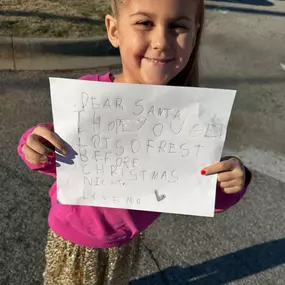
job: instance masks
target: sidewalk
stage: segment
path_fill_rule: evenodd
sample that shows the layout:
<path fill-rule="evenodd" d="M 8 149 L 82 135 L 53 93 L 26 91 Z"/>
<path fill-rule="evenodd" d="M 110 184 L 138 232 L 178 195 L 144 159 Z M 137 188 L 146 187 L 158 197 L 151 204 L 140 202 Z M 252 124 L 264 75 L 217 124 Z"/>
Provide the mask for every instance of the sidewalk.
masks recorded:
<path fill-rule="evenodd" d="M 57 39 L 35 38 L 19 38 L 11 36 L 0 36 L 0 70 L 64 70 L 112 67 L 116 68 L 121 65 L 121 61 L 118 50 L 114 49 L 106 38 L 74 39 Z"/>
<path fill-rule="evenodd" d="M 85 39 L 58 39 L 36 38 L 21 38 L 10 36 L 0 36 L 0 70 L 69 70 L 99 68 L 116 68 L 121 66 L 121 61 L 118 50 L 114 49 L 106 38 L 102 37 L 97 37 Z M 248 26 L 254 28 L 259 32 L 257 22 L 264 17 L 270 17 L 278 19 L 279 25 L 284 22 L 283 27 L 285 27 L 285 1 L 277 0 L 215 0 L 209 1 L 205 0 L 206 15 L 205 28 L 206 41 L 202 43 L 202 49 L 211 47 L 211 43 L 208 39 L 210 36 L 214 42 L 213 36 L 216 32 L 212 22 L 211 16 L 212 12 L 217 12 L 220 16 L 222 22 L 225 14 L 231 14 L 240 17 L 240 23 L 246 21 Z M 237 26 L 232 29 L 232 27 L 227 31 L 227 36 L 232 37 L 232 31 L 238 32 L 239 28 Z M 263 36 L 261 31 L 259 36 Z M 285 45 L 280 42 L 280 45 Z"/>

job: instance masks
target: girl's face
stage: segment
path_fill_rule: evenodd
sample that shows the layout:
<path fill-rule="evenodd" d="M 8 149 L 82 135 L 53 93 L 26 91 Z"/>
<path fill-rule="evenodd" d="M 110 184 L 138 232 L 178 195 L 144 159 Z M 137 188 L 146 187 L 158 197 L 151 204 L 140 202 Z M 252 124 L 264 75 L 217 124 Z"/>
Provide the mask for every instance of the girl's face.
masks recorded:
<path fill-rule="evenodd" d="M 165 85 L 179 73 L 186 65 L 189 59 L 195 43 L 198 25 L 195 21 L 199 0 L 130 0 L 123 4 L 119 4 L 118 13 L 115 19 L 111 15 L 106 16 L 106 24 L 109 38 L 111 42 L 115 47 L 119 47 L 121 55 L 123 68 L 123 73 L 115 79 L 120 82 L 147 84 Z"/>

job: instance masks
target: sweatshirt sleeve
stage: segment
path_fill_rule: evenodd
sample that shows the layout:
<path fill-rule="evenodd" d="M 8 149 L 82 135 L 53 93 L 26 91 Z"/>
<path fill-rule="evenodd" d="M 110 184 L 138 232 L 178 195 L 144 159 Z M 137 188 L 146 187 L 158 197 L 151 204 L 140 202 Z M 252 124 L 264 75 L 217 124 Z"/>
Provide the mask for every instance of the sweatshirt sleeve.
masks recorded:
<path fill-rule="evenodd" d="M 230 208 L 239 202 L 243 196 L 244 196 L 251 181 L 252 175 L 249 169 L 245 168 L 245 170 L 246 176 L 244 189 L 240 192 L 235 194 L 228 194 L 223 192 L 219 186 L 217 188 L 216 199 L 215 208 L 215 212 L 217 213 L 222 212 Z"/>
<path fill-rule="evenodd" d="M 51 176 L 56 177 L 56 162 L 55 157 L 51 158 L 48 158 L 48 160 L 45 165 L 41 167 L 41 166 L 34 165 L 28 162 L 25 158 L 25 156 L 22 150 L 23 145 L 26 143 L 28 137 L 33 131 L 36 127 L 42 125 L 47 126 L 51 126 L 49 127 L 53 128 L 53 124 L 51 123 L 42 123 L 44 124 L 39 124 L 29 129 L 24 133 L 20 139 L 17 149 L 18 153 L 20 157 L 24 162 L 31 170 L 43 173 Z"/>
<path fill-rule="evenodd" d="M 20 139 L 17 149 L 19 155 L 24 162 L 31 170 L 43 173 L 51 176 L 56 177 L 56 157 L 50 158 L 49 157 L 47 162 L 43 167 L 31 164 L 25 158 L 25 156 L 22 150 L 23 145 L 26 143 L 27 138 L 33 131 L 36 127 L 41 125 L 53 127 L 53 123 L 41 123 L 29 129 L 24 133 Z M 98 73 L 93 75 L 88 75 L 80 77 L 79 80 L 84 80 L 99 81 L 99 77 Z M 105 76 L 109 77 L 109 73 Z"/>

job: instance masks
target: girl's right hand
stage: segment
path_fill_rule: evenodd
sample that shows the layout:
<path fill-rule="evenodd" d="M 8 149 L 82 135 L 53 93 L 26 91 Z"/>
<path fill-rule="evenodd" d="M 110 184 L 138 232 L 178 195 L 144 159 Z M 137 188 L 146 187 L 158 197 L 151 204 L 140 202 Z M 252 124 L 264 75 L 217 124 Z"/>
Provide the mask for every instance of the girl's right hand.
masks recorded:
<path fill-rule="evenodd" d="M 67 153 L 64 142 L 54 133 L 52 129 L 46 126 L 37 126 L 33 131 L 27 138 L 26 143 L 23 145 L 22 150 L 24 154 L 27 161 L 33 165 L 44 166 L 48 159 L 49 158 L 53 158 L 55 155 L 55 149 L 66 155 Z"/>

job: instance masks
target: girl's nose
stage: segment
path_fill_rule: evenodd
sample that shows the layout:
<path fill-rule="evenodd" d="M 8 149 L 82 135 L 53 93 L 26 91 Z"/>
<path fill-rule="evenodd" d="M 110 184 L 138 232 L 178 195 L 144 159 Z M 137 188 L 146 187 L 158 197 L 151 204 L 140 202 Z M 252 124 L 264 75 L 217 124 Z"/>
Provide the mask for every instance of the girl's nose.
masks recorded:
<path fill-rule="evenodd" d="M 151 40 L 152 44 L 152 48 L 156 50 L 163 51 L 170 49 L 170 40 L 169 31 L 164 27 L 157 27 L 153 30 L 152 34 L 152 38 Z"/>

